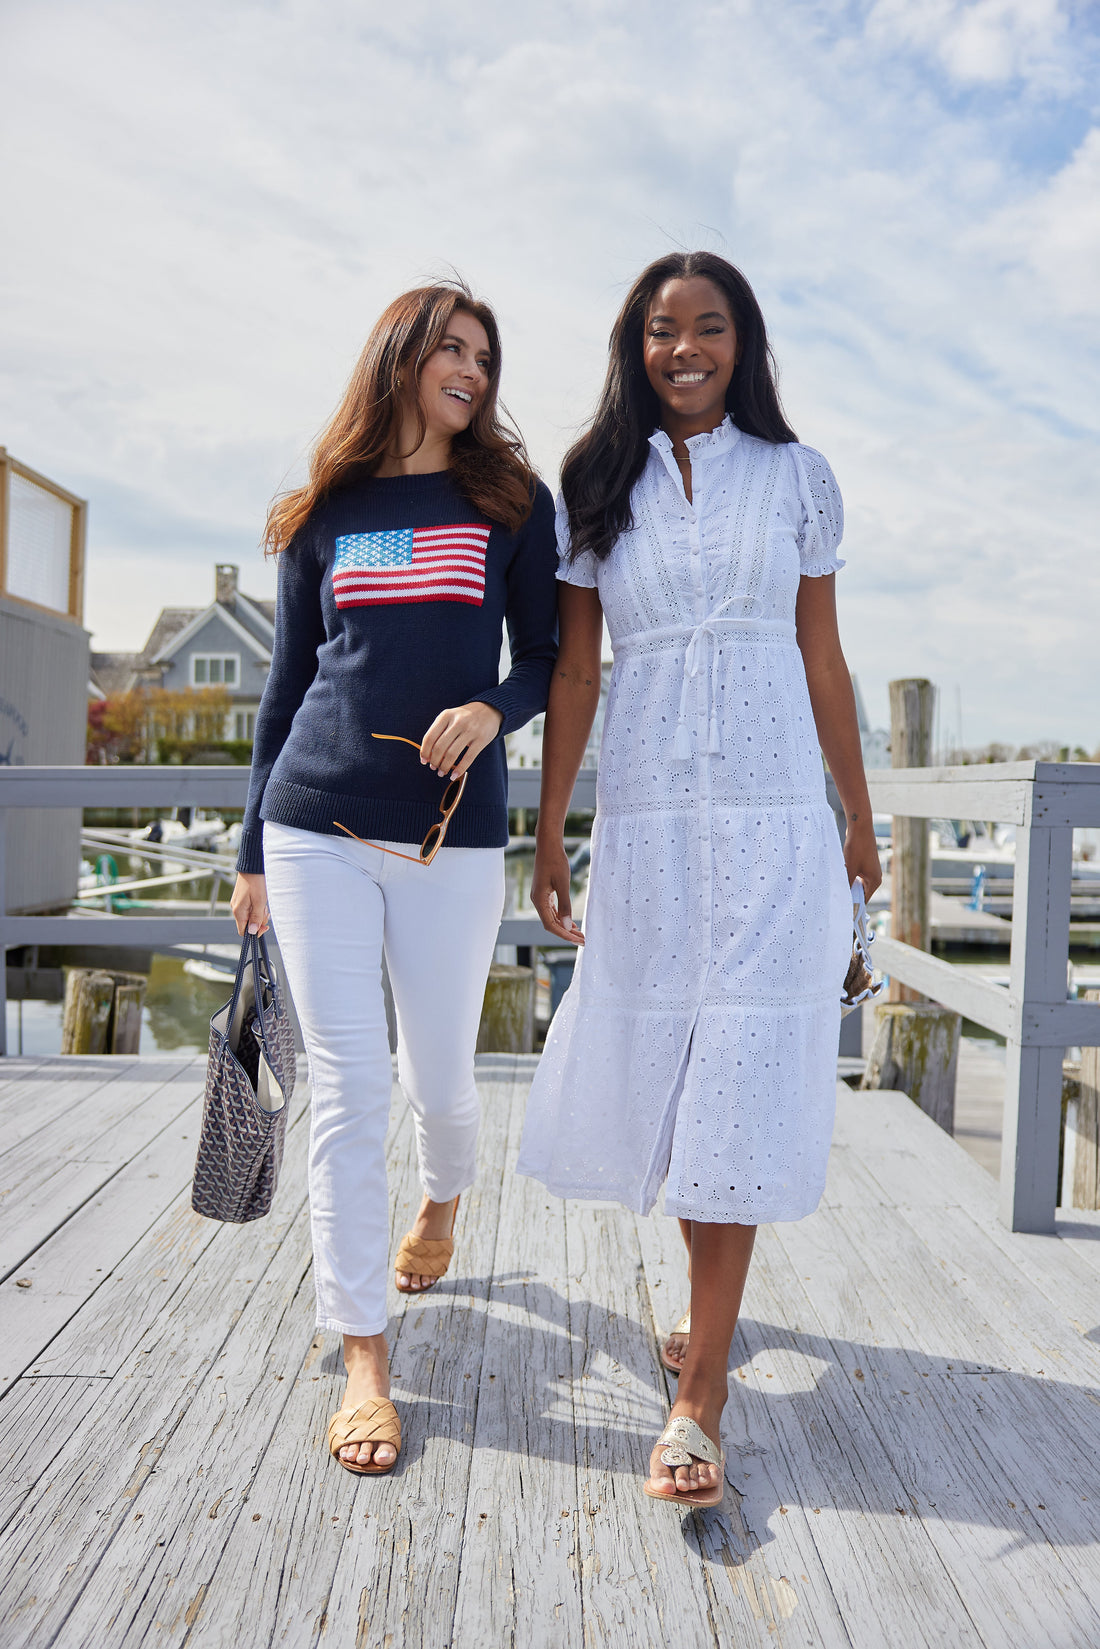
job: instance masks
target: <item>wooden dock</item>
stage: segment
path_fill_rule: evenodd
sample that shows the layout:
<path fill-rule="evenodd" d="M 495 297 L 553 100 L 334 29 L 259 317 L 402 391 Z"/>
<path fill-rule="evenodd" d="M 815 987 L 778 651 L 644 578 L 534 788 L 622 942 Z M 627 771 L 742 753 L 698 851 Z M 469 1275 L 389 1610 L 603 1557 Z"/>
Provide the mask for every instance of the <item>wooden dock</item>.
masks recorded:
<path fill-rule="evenodd" d="M 484 1056 L 482 1172 L 459 1217 L 454 1272 L 425 1299 L 393 1298 L 392 1360 L 406 1448 L 392 1478 L 355 1479 L 327 1458 L 323 1433 L 342 1388 L 337 1338 L 315 1338 L 304 1174 L 306 1092 L 296 1093 L 282 1186 L 272 1216 L 246 1228 L 218 1227 L 191 1214 L 187 1197 L 203 1071 L 195 1060 L 7 1060 L 0 1064 L 2 1312 L 0 1639 L 6 1649 L 129 1649 L 141 1645 L 572 1649 L 778 1645 L 860 1649 L 1095 1649 L 1100 1621 L 1100 1216 L 1076 1216 L 1051 1237 L 1010 1235 L 994 1218 L 995 1183 L 901 1095 L 841 1092 L 828 1195 L 812 1219 L 762 1230 L 731 1363 L 726 1504 L 718 1513 L 682 1513 L 642 1498 L 638 1487 L 670 1397 L 653 1342 L 685 1304 L 685 1261 L 674 1221 L 556 1200 L 512 1173 L 531 1059 Z M 390 1150 L 392 1231 L 404 1230 L 418 1196 L 407 1112 L 395 1102 Z"/>

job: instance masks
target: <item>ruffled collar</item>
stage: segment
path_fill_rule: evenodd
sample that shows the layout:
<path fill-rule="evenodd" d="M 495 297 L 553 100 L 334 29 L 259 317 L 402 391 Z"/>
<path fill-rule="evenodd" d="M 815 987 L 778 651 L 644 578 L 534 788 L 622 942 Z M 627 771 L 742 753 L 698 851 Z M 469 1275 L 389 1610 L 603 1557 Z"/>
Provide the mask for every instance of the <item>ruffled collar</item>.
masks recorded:
<path fill-rule="evenodd" d="M 715 429 L 687 438 L 686 445 L 692 461 L 726 453 L 737 443 L 742 433 L 728 414 Z M 664 429 L 658 429 L 649 436 L 649 444 L 666 458 L 672 456 L 672 440 Z"/>

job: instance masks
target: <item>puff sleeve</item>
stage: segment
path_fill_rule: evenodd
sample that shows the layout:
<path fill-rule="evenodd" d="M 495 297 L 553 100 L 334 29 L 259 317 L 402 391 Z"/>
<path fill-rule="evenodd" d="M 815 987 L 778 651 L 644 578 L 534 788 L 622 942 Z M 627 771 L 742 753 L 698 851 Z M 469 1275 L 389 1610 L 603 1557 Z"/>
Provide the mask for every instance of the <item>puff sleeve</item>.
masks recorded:
<path fill-rule="evenodd" d="M 846 564 L 836 553 L 843 534 L 843 504 L 839 488 L 829 465 L 823 456 L 811 448 L 793 442 L 789 449 L 795 466 L 802 517 L 798 537 L 800 571 L 803 576 L 817 577 L 834 573 Z"/>
<path fill-rule="evenodd" d="M 555 526 L 558 556 L 557 580 L 579 587 L 597 588 L 597 559 L 587 550 L 575 559 L 570 558 L 570 538 L 568 512 L 563 496 L 559 491 L 556 503 Z"/>

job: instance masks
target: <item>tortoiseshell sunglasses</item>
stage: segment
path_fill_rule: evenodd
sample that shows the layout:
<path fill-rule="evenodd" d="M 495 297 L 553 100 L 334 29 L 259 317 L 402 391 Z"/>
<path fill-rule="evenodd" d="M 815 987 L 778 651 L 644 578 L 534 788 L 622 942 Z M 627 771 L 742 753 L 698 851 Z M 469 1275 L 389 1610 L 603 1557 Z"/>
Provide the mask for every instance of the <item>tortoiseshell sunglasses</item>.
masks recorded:
<path fill-rule="evenodd" d="M 408 861 L 426 866 L 430 864 L 443 844 L 450 820 L 462 797 L 469 772 L 449 782 L 440 804 L 441 822 L 432 825 L 421 843 L 418 856 L 407 855 L 361 838 L 337 821 L 332 821 L 336 827 L 356 840 Z M 416 741 L 397 735 L 387 735 L 372 732 L 371 737 L 382 740 L 405 743 L 420 752 L 421 746 Z"/>

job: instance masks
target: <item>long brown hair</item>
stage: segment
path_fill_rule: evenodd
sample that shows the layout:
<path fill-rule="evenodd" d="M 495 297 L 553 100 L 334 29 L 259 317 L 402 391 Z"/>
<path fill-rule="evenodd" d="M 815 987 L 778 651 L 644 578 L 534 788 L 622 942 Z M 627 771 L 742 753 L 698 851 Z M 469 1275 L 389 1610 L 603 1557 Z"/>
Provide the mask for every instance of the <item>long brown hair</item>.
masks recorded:
<path fill-rule="evenodd" d="M 450 470 L 455 482 L 474 507 L 490 519 L 515 532 L 530 515 L 536 478 L 519 435 L 503 423 L 497 399 L 501 365 L 499 330 L 492 309 L 476 299 L 465 284 L 456 280 L 413 289 L 392 300 L 373 328 L 334 415 L 318 437 L 311 452 L 308 483 L 276 498 L 269 509 L 263 541 L 266 552 L 275 555 L 288 545 L 316 506 L 355 470 L 369 475 L 400 436 L 404 385 L 413 392 L 419 445 L 427 429 L 418 394 L 422 366 L 440 345 L 456 311 L 468 313 L 483 326 L 490 344 L 489 384 L 469 427 L 452 440 Z"/>

